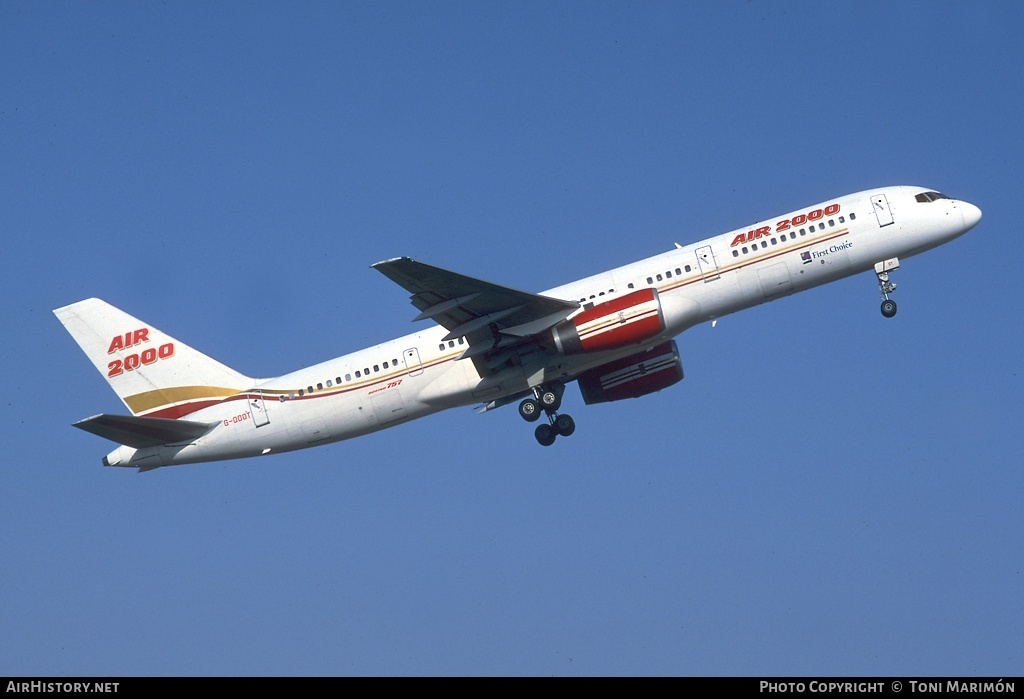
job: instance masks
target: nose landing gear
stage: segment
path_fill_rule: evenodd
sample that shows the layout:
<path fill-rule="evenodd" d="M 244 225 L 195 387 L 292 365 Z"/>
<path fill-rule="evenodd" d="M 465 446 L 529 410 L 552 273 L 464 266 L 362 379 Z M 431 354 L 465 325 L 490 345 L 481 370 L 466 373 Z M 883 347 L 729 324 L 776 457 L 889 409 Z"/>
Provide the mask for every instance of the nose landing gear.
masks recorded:
<path fill-rule="evenodd" d="M 890 281 L 888 273 L 899 269 L 899 263 L 898 258 L 892 258 L 875 264 L 874 269 L 879 282 L 880 292 L 883 298 L 881 306 L 881 312 L 884 317 L 891 318 L 897 313 L 897 303 L 889 298 L 889 294 L 893 292 L 896 288 L 896 284 Z"/>
<path fill-rule="evenodd" d="M 519 405 L 519 414 L 526 421 L 533 422 L 539 419 L 542 411 L 546 414 L 547 422 L 538 425 L 535 431 L 535 437 L 542 446 L 551 446 L 559 434 L 568 438 L 575 430 L 575 421 L 567 414 L 559 414 L 557 411 L 560 406 L 564 385 L 558 384 L 550 387 L 537 387 L 533 389 L 534 397 L 524 399 Z"/>

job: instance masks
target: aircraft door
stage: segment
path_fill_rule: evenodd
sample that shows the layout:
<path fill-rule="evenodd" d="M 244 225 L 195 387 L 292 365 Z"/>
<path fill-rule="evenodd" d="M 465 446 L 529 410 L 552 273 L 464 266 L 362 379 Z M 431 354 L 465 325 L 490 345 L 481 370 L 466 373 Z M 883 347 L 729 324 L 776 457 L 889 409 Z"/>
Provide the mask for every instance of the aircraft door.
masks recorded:
<path fill-rule="evenodd" d="M 255 427 L 260 427 L 269 424 L 269 416 L 267 412 L 266 402 L 261 391 L 258 390 L 249 395 L 249 410 Z"/>
<path fill-rule="evenodd" d="M 705 283 L 718 279 L 720 276 L 711 246 L 703 246 L 696 250 L 697 263 Z"/>
<path fill-rule="evenodd" d="M 419 354 L 418 349 L 414 347 L 405 350 L 403 354 L 404 362 L 410 376 L 419 376 L 423 371 Z"/>
<path fill-rule="evenodd" d="M 893 224 L 894 219 L 885 194 L 878 194 L 871 198 L 873 208 L 880 228 Z"/>

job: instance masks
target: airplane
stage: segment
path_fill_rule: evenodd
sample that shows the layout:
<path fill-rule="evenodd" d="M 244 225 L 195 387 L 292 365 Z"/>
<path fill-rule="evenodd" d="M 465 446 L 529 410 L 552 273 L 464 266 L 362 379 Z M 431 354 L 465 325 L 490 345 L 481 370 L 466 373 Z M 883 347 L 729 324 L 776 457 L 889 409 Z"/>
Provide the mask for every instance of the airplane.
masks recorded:
<path fill-rule="evenodd" d="M 876 276 L 886 319 L 897 314 L 890 274 L 899 268 L 902 260 L 955 239 L 975 226 L 983 215 L 977 206 L 922 187 L 894 186 L 841 196 L 710 238 L 536 294 L 497 285 L 400 256 L 371 265 L 409 293 L 419 321 L 432 321 L 426 329 L 276 378 L 249 378 L 95 297 L 56 309 L 54 313 L 132 414 L 100 414 L 73 424 L 120 445 L 101 460 L 104 466 L 135 467 L 142 472 L 165 466 L 274 454 L 340 441 L 392 427 L 449 408 L 477 404 L 483 413 L 515 402 L 524 421 L 539 421 L 534 437 L 544 447 L 576 431 L 573 417 L 559 412 L 566 384 L 576 381 L 585 404 L 624 400 L 656 392 L 683 380 L 683 369 L 675 337 L 687 329 L 751 307 L 872 269 Z"/>

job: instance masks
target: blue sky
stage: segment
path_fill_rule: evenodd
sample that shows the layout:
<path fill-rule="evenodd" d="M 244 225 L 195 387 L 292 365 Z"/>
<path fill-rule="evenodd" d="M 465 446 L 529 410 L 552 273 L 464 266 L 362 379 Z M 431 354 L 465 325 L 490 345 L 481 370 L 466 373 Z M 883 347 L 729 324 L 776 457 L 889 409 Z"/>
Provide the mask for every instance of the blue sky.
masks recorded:
<path fill-rule="evenodd" d="M 7 440 L 0 480 L 0 675 L 358 674 L 665 675 L 1014 675 L 1024 660 L 1021 380 L 1020 185 L 1024 11 L 1019 3 L 86 3 L 4 1 L 0 9 L 0 244 L 4 363 L 15 387 L 1 407 Z M 905 263 L 896 275 L 899 316 L 882 319 L 874 276 L 862 275 L 695 328 L 678 338 L 687 378 L 675 387 L 636 401 L 585 407 L 574 386 L 566 393 L 577 434 L 543 450 L 512 408 L 481 415 L 455 410 L 350 442 L 279 456 L 136 473 L 99 466 L 110 443 L 69 426 L 79 418 L 125 409 L 49 311 L 97 295 L 249 375 L 276 375 L 411 331 L 408 295 L 368 265 L 400 254 L 520 289 L 541 290 L 837 195 L 889 184 L 925 185 L 979 205 L 985 218 L 968 236 Z"/>

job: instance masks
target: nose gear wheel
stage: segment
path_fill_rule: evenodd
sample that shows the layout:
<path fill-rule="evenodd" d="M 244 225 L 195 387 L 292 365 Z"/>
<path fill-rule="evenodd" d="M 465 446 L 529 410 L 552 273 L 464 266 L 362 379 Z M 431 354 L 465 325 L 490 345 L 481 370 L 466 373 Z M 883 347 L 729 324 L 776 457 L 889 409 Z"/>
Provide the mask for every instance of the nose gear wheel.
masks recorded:
<path fill-rule="evenodd" d="M 897 309 L 896 302 L 889 298 L 889 294 L 893 292 L 896 288 L 896 284 L 890 281 L 889 272 L 899 269 L 899 262 L 897 258 L 893 258 L 875 264 L 875 272 L 878 279 L 879 287 L 883 300 L 881 307 L 881 312 L 884 317 L 891 318 L 896 315 Z"/>

